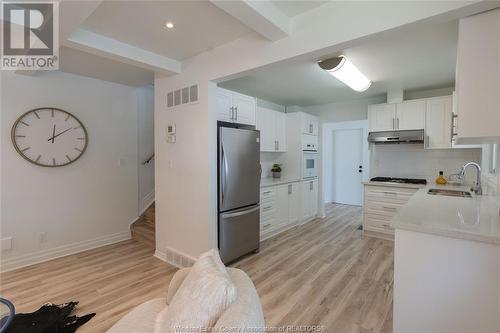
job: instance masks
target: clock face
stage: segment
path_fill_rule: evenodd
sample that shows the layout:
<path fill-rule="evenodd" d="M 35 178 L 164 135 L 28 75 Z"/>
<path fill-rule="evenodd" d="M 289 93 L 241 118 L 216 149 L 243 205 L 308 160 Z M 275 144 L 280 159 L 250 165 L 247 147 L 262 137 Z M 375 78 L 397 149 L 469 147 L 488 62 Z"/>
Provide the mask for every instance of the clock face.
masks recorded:
<path fill-rule="evenodd" d="M 87 133 L 82 123 L 75 117 L 69 113 L 60 109 L 54 108 L 38 108 L 30 111 L 22 115 L 14 124 L 12 130 L 12 141 L 17 151 L 27 160 L 39 166 L 56 167 L 67 165 L 77 160 L 84 152 L 87 146 Z"/>

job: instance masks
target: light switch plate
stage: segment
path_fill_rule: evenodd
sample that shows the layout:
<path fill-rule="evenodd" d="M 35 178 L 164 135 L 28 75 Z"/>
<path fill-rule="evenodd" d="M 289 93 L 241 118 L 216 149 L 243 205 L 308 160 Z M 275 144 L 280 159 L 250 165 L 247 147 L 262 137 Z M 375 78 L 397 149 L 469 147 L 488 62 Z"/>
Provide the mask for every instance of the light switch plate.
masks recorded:
<path fill-rule="evenodd" d="M 174 135 L 168 135 L 166 138 L 167 143 L 171 143 L 172 144 L 176 142 L 176 136 Z"/>
<path fill-rule="evenodd" d="M 1 250 L 4 251 L 12 249 L 12 237 L 9 237 L 1 239 Z"/>

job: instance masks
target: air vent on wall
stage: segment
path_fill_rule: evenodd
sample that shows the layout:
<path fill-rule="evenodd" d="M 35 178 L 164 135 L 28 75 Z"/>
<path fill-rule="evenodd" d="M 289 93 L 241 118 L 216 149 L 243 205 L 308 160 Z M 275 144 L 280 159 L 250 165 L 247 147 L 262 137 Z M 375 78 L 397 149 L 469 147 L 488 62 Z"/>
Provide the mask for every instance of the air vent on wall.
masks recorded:
<path fill-rule="evenodd" d="M 171 91 L 167 93 L 167 108 L 173 108 L 182 105 L 190 104 L 198 102 L 198 86 L 197 84 Z"/>

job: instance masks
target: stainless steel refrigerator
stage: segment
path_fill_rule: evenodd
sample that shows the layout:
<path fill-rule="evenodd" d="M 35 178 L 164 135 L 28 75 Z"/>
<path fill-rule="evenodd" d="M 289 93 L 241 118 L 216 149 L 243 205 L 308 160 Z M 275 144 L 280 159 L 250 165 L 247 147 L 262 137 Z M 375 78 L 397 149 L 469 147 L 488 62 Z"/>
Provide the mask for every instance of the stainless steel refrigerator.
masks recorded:
<path fill-rule="evenodd" d="M 218 122 L 218 242 L 220 255 L 223 262 L 228 263 L 248 253 L 258 250 L 260 238 L 260 208 L 259 204 L 261 171 L 260 166 L 260 133 L 252 126 Z"/>

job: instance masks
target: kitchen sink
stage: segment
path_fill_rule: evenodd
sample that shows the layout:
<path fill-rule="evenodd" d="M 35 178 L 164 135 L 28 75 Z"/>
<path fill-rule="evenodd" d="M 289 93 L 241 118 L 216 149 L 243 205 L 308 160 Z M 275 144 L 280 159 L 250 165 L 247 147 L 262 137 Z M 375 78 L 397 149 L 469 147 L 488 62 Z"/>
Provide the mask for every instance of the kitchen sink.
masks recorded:
<path fill-rule="evenodd" d="M 454 190 L 444 189 L 429 189 L 427 193 L 431 195 L 441 195 L 446 196 L 461 197 L 465 197 L 469 198 L 472 197 L 471 193 L 467 191 Z"/>

